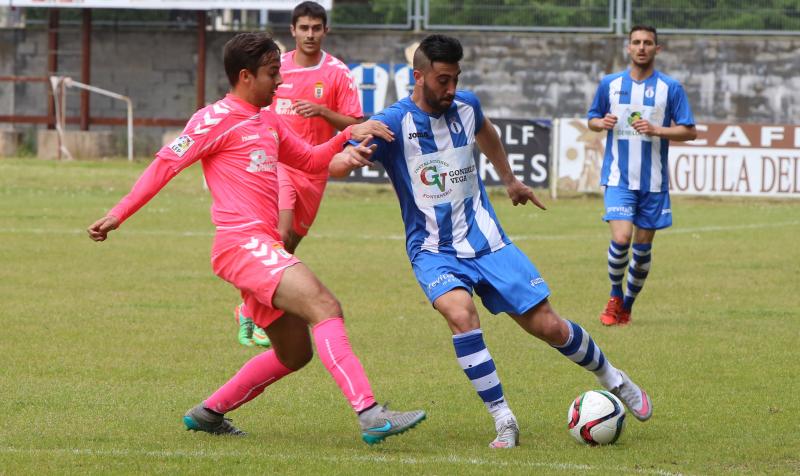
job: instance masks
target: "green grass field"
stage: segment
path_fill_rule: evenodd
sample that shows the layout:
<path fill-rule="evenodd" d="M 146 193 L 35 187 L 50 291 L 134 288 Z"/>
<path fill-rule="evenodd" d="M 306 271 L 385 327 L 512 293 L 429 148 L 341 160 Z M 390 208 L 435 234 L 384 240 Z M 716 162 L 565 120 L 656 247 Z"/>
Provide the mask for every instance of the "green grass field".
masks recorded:
<path fill-rule="evenodd" d="M 607 298 L 606 258 L 607 228 L 600 220 L 601 199 L 594 197 L 546 200 L 550 210 L 511 206 L 498 191 L 493 201 L 506 231 L 535 262 L 550 285 L 555 309 L 587 328 L 614 364 L 627 371 L 653 396 L 654 417 L 645 424 L 630 418 L 625 432 L 614 447 L 591 448 L 578 445 L 565 430 L 567 407 L 578 393 L 597 387 L 595 378 L 521 330 L 509 318 L 482 313 L 485 337 L 522 430 L 520 449 L 494 452 L 486 447 L 494 435 L 492 422 L 455 360 L 448 329 L 417 287 L 405 255 L 400 217 L 394 193 L 386 187 L 332 184 L 315 226 L 297 253 L 343 302 L 352 343 L 369 374 L 377 397 L 400 409 L 425 408 L 429 419 L 414 431 L 371 448 L 361 442 L 355 417 L 319 361 L 269 388 L 262 396 L 229 416 L 251 435 L 239 440 L 184 431 L 180 419 L 185 410 L 207 396 L 257 351 L 237 344 L 232 311 L 239 293 L 212 274 L 208 260 L 212 231 L 198 165 L 190 168 L 103 244 L 91 242 L 83 230 L 126 193 L 145 163 L 62 162 L 0 159 L 0 470 L 2 474 L 80 473 L 301 474 L 800 474 L 800 412 L 794 398 L 800 394 L 800 366 L 797 345 L 800 327 L 800 202 L 769 200 L 673 198 L 676 226 L 657 235 L 652 270 L 628 328 L 602 328 L 597 317 Z"/>

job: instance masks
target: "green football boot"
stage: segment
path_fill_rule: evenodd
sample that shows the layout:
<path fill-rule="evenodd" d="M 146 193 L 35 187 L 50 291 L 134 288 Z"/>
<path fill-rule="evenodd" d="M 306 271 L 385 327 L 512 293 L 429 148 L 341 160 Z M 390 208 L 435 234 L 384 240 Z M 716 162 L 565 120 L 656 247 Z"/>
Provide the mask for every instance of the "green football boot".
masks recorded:
<path fill-rule="evenodd" d="M 255 344 L 253 340 L 254 327 L 255 327 L 253 320 L 245 316 L 241 312 L 241 305 L 237 305 L 235 309 L 235 318 L 239 327 L 238 332 L 238 341 L 243 345 L 249 347 L 253 347 Z"/>

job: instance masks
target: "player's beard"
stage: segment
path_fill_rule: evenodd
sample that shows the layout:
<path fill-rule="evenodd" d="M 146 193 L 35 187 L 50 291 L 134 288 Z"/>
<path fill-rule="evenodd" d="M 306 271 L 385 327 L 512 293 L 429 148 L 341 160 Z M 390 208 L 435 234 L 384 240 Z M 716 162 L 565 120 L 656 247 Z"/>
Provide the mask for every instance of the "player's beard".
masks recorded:
<path fill-rule="evenodd" d="M 422 90 L 423 92 L 423 98 L 428 106 L 436 113 L 444 113 L 450 106 L 454 98 L 451 96 L 437 97 L 434 91 L 433 91 L 423 84 Z"/>

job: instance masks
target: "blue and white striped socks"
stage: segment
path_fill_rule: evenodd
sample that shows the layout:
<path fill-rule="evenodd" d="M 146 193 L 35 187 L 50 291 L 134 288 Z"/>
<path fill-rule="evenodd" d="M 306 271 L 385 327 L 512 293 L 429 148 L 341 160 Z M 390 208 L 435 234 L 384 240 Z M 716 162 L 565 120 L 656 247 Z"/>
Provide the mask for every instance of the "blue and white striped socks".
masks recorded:
<path fill-rule="evenodd" d="M 595 343 L 587 331 L 577 324 L 566 319 L 570 332 L 568 339 L 562 346 L 553 346 L 561 353 L 568 358 L 582 367 L 594 373 L 601 384 L 607 389 L 611 389 L 615 388 L 621 384 L 622 380 L 618 370 L 606 360 L 602 350 Z"/>
<path fill-rule="evenodd" d="M 608 274 L 612 286 L 610 296 L 623 298 L 623 288 L 622 284 L 629 259 L 628 253 L 629 249 L 629 244 L 621 244 L 617 243 L 612 240 L 608 250 Z"/>
<path fill-rule="evenodd" d="M 623 309 L 630 310 L 632 307 L 635 299 L 643 287 L 651 265 L 651 255 L 652 243 L 634 243 L 629 267 L 628 266 L 627 288 L 625 292 L 623 303 Z"/>
<path fill-rule="evenodd" d="M 496 367 L 483 339 L 482 329 L 476 329 L 471 331 L 453 336 L 453 344 L 455 349 L 457 360 L 490 413 L 494 418 L 496 422 L 512 414 L 505 399 L 501 383 L 496 371 Z"/>

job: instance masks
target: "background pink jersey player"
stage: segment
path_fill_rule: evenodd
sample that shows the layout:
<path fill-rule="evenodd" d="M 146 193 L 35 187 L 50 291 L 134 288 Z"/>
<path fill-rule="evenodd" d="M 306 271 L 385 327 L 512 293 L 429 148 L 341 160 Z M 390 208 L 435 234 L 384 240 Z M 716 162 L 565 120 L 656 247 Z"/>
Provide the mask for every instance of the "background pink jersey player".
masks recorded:
<path fill-rule="evenodd" d="M 314 145 L 325 142 L 333 136 L 340 128 L 325 119 L 325 113 L 321 111 L 315 114 L 311 111 L 305 112 L 299 105 L 310 103 L 323 106 L 331 111 L 350 118 L 355 122 L 363 117 L 362 107 L 359 100 L 357 87 L 346 65 L 341 60 L 320 49 L 318 62 L 311 66 L 306 67 L 296 63 L 295 58 L 300 56 L 297 49 L 281 55 L 281 73 L 283 82 L 276 92 L 271 108 L 299 135 Z"/>

